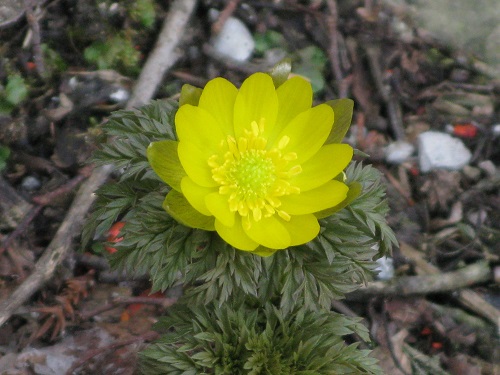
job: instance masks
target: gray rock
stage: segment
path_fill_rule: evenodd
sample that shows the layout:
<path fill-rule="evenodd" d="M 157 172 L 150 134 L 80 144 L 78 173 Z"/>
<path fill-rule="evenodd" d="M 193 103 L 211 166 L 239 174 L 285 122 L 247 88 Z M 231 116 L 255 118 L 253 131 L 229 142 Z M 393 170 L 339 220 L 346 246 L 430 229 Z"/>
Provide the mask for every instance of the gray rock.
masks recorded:
<path fill-rule="evenodd" d="M 470 151 L 465 146 L 462 141 L 445 133 L 433 131 L 427 131 L 419 135 L 418 140 L 418 149 L 420 170 L 425 173 L 436 169 L 459 170 L 469 163 L 472 155 Z"/>

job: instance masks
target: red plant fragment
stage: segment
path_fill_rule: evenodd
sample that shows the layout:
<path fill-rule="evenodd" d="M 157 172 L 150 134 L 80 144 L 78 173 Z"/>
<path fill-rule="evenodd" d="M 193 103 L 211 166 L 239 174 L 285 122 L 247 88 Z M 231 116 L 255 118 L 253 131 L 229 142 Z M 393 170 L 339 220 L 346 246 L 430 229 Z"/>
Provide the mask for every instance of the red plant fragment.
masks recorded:
<path fill-rule="evenodd" d="M 118 237 L 120 233 L 121 230 L 125 224 L 125 222 L 121 221 L 119 221 L 112 225 L 113 226 L 109 229 L 107 238 L 107 242 L 116 243 L 123 241 L 123 237 Z M 105 246 L 106 251 L 111 254 L 115 253 L 117 250 L 116 248 L 108 246 Z"/>
<path fill-rule="evenodd" d="M 29 61 L 27 63 L 26 61 L 26 66 L 27 70 L 32 71 L 36 69 L 36 63 Z"/>
<path fill-rule="evenodd" d="M 476 137 L 478 130 L 478 128 L 474 125 L 470 123 L 466 123 L 462 124 L 455 124 L 453 127 L 453 134 L 459 137 L 466 138 L 472 138 Z"/>
<path fill-rule="evenodd" d="M 432 342 L 431 346 L 432 346 L 433 349 L 442 349 L 443 345 L 443 343 L 439 342 Z"/>
<path fill-rule="evenodd" d="M 123 321 L 127 321 L 139 311 L 144 305 L 143 303 L 135 303 L 128 305 L 121 315 L 120 319 L 123 323 Z M 158 298 L 165 298 L 165 294 L 159 291 L 152 294 L 150 294 L 151 290 L 152 289 L 148 288 L 140 294 L 140 297 L 151 298 L 151 299 Z"/>
<path fill-rule="evenodd" d="M 420 333 L 423 336 L 427 336 L 431 334 L 432 332 L 432 330 L 428 327 L 426 327 L 422 329 Z"/>

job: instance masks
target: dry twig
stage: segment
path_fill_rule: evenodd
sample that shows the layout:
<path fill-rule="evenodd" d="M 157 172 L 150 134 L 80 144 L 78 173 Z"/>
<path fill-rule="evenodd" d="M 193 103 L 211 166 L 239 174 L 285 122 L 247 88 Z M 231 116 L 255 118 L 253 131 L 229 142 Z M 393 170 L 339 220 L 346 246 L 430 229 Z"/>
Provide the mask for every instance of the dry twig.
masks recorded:
<path fill-rule="evenodd" d="M 338 21 L 338 12 L 337 5 L 335 0 L 327 0 L 327 4 L 330 12 L 330 16 L 327 20 L 328 28 L 330 39 L 330 45 L 328 49 L 328 53 L 333 72 L 338 85 L 339 93 L 339 97 L 343 98 L 347 96 L 343 82 L 344 79 L 339 58 L 339 52 L 338 31 L 337 27 Z"/>
<path fill-rule="evenodd" d="M 229 0 L 227 4 L 223 10 L 220 13 L 217 20 L 212 26 L 212 33 L 214 34 L 218 34 L 221 30 L 224 24 L 227 20 L 234 12 L 236 10 L 240 0 Z"/>
<path fill-rule="evenodd" d="M 30 0 L 25 0 L 24 5 L 26 14 L 26 18 L 30 27 L 33 53 L 33 57 L 35 64 L 37 72 L 40 77 L 44 77 L 46 72 L 43 58 L 43 54 L 41 49 L 41 45 L 40 26 L 37 17 L 37 15 L 34 10 L 37 6 L 36 1 Z"/>
<path fill-rule="evenodd" d="M 66 375 L 71 375 L 78 368 L 82 366 L 87 362 L 93 358 L 104 353 L 106 351 L 115 350 L 121 347 L 137 343 L 141 343 L 147 341 L 152 341 L 158 338 L 159 334 L 153 331 L 149 331 L 144 334 L 124 340 L 115 342 L 107 346 L 87 351 L 86 353 L 67 370 Z"/>
<path fill-rule="evenodd" d="M 71 247 L 73 238 L 80 233 L 84 217 L 94 200 L 94 191 L 106 181 L 113 167 L 109 165 L 94 169 L 88 180 L 83 183 L 65 218 L 55 236 L 36 265 L 33 273 L 5 300 L 0 303 L 0 327 L 4 324 L 16 310 L 51 278 L 56 268 L 63 260 Z M 186 27 L 187 22 L 196 5 L 196 0 L 176 0 L 172 4 L 154 50 L 144 66 L 131 98 L 127 104 L 127 108 L 132 108 L 146 103 L 153 97 L 154 93 L 167 69 L 171 67 L 179 57 L 179 53 L 174 53 L 174 49 L 178 44 L 183 34 L 182 30 Z"/>
<path fill-rule="evenodd" d="M 460 291 L 459 290 L 457 298 L 460 303 L 476 313 L 477 314 L 485 318 L 500 328 L 500 311 L 489 303 L 477 293 L 469 289 L 464 289 Z M 416 269 L 419 274 L 439 274 L 439 269 L 431 264 L 425 261 L 421 253 L 407 244 L 403 243 L 400 243 L 400 249 L 403 255 L 411 259 L 415 263 Z"/>
<path fill-rule="evenodd" d="M 155 305 L 160 307 L 165 308 L 169 307 L 173 305 L 177 302 L 177 298 L 159 297 L 127 297 L 125 298 L 117 298 L 113 300 L 109 303 L 101 306 L 93 310 L 81 312 L 79 316 L 81 320 L 86 320 L 94 316 L 113 309 L 118 306 L 125 305 L 136 304 Z"/>
<path fill-rule="evenodd" d="M 484 282 L 491 279 L 492 273 L 488 262 L 480 261 L 465 267 L 456 271 L 429 275 L 400 277 L 388 282 L 382 281 L 373 282 L 369 283 L 364 287 L 350 294 L 348 298 L 357 298 L 364 297 L 368 295 L 380 295 L 387 296 L 391 295 L 402 296 L 450 291 L 456 290 L 478 283 Z"/>

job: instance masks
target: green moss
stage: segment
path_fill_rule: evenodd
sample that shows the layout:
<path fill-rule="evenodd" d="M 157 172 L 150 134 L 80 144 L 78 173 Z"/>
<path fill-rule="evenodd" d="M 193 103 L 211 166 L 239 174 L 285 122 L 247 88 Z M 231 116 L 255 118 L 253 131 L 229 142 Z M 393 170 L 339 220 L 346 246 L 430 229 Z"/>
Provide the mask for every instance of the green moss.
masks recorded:
<path fill-rule="evenodd" d="M 156 15 L 154 4 L 153 0 L 135 0 L 129 9 L 129 16 L 135 21 L 139 23 L 144 27 L 150 30 L 154 26 Z"/>
<path fill-rule="evenodd" d="M 140 52 L 136 50 L 131 39 L 121 33 L 110 37 L 105 41 L 96 41 L 84 50 L 84 56 L 87 61 L 88 62 L 96 65 L 98 69 L 115 69 L 120 71 L 125 74 L 137 74 L 139 70 Z"/>

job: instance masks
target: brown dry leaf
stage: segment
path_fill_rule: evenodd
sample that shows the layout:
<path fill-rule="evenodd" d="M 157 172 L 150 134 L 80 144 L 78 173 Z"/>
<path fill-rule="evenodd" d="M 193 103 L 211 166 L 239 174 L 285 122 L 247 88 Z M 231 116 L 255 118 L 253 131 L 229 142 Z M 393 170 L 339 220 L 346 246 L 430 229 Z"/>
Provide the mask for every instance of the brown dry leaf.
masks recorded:
<path fill-rule="evenodd" d="M 388 348 L 379 346 L 372 351 L 371 356 L 377 359 L 379 362 L 378 364 L 383 371 L 384 374 L 399 375 L 407 375 L 401 371 L 394 362 L 394 361 Z"/>
<path fill-rule="evenodd" d="M 449 372 L 454 375 L 459 375 L 463 374 L 472 375 L 482 375 L 481 367 L 477 365 L 470 363 L 466 355 L 460 354 L 456 355 L 458 356 L 444 358 L 444 361 L 447 366 Z"/>
<path fill-rule="evenodd" d="M 462 191 L 460 186 L 461 176 L 459 172 L 454 171 L 438 170 L 439 171 L 434 171 L 424 176 L 425 181 L 420 188 L 420 192 L 426 194 L 429 207 L 431 210 L 448 211 L 451 202 L 455 200 Z"/>
<path fill-rule="evenodd" d="M 432 311 L 430 309 L 428 302 L 422 298 L 415 298 L 411 299 L 399 299 L 387 300 L 385 304 L 385 309 L 392 321 L 396 322 L 399 327 L 411 328 L 431 320 Z"/>

